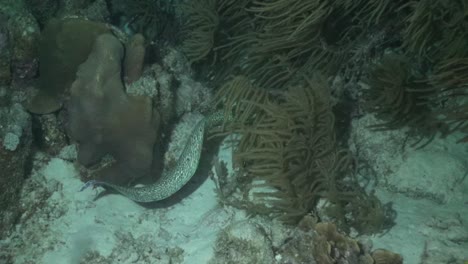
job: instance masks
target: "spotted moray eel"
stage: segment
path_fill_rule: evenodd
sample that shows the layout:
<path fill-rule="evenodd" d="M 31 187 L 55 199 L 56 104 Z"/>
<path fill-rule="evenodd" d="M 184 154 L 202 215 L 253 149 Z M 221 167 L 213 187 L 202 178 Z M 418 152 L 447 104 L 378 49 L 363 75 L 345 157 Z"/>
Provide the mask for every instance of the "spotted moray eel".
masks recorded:
<path fill-rule="evenodd" d="M 81 189 L 80 192 L 89 187 L 101 186 L 109 188 L 114 190 L 132 200 L 139 202 L 151 202 L 163 200 L 171 196 L 181 189 L 192 177 L 197 169 L 201 155 L 206 130 L 220 124 L 225 120 L 223 112 L 216 112 L 198 121 L 196 125 L 187 141 L 185 146 L 175 165 L 170 169 L 164 171 L 162 176 L 155 183 L 141 187 L 129 187 L 121 186 L 101 181 L 92 180 L 87 182 Z"/>

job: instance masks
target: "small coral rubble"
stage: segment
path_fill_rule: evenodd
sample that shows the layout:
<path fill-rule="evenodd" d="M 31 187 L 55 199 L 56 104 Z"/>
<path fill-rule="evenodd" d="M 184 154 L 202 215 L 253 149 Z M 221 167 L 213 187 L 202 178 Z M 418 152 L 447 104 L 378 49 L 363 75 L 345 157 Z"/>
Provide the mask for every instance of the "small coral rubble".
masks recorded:
<path fill-rule="evenodd" d="M 12 227 L 19 216 L 21 207 L 19 201 L 20 191 L 30 164 L 32 138 L 31 129 L 31 120 L 23 108 L 18 104 L 14 104 L 9 107 L 0 107 L 0 114 L 0 147 L 0 180 L 0 238 Z"/>
<path fill-rule="evenodd" d="M 402 260 L 401 256 L 393 252 L 381 249 L 374 250 L 371 254 L 368 248 L 358 241 L 347 236 L 338 231 L 336 226 L 330 222 L 324 222 L 316 223 L 312 216 L 305 216 L 301 221 L 298 227 L 294 232 L 292 237 L 285 244 L 280 247 L 279 253 L 282 259 L 282 263 L 307 263 L 330 264 L 391 264 L 401 264 Z"/>

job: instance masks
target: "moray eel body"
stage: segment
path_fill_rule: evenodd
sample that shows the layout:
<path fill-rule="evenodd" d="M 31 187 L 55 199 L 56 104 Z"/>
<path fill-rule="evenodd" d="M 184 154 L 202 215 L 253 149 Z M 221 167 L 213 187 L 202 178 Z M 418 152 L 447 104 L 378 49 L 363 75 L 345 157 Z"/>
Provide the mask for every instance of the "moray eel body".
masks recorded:
<path fill-rule="evenodd" d="M 143 187 L 127 187 L 99 181 L 89 181 L 82 187 L 80 191 L 84 190 L 90 186 L 102 186 L 110 188 L 116 191 L 130 199 L 139 202 L 152 202 L 165 199 L 177 192 L 190 180 L 195 173 L 197 169 L 201 155 L 206 130 L 221 124 L 224 120 L 223 112 L 216 112 L 199 121 L 191 133 L 183 150 L 177 161 L 176 165 L 169 170 L 166 170 L 157 182 Z"/>

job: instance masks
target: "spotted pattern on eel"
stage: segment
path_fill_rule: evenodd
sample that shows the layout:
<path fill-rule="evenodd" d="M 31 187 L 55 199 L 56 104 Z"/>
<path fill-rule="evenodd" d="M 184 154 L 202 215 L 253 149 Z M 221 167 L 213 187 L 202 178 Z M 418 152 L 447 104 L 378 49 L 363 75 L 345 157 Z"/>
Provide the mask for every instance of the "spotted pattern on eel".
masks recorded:
<path fill-rule="evenodd" d="M 163 200 L 171 196 L 181 189 L 192 177 L 195 173 L 199 164 L 206 131 L 215 126 L 219 125 L 225 120 L 223 112 L 219 111 L 205 117 L 198 122 L 189 137 L 184 148 L 175 165 L 171 169 L 165 170 L 159 179 L 155 183 L 141 187 L 129 187 L 121 186 L 101 181 L 90 180 L 81 188 L 80 192 L 91 186 L 100 186 L 107 187 L 114 190 L 128 198 L 137 202 L 151 202 Z"/>

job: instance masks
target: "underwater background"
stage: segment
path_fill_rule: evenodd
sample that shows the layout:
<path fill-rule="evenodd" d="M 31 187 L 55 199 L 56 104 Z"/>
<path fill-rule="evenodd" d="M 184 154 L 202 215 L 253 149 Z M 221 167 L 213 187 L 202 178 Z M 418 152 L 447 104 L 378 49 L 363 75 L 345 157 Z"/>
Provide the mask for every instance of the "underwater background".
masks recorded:
<path fill-rule="evenodd" d="M 93 0 L 0 0 L 0 264 L 19 263 L 168 263 L 401 264 L 468 264 L 468 0 L 417 0 Z"/>

